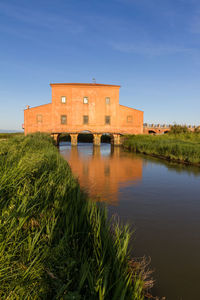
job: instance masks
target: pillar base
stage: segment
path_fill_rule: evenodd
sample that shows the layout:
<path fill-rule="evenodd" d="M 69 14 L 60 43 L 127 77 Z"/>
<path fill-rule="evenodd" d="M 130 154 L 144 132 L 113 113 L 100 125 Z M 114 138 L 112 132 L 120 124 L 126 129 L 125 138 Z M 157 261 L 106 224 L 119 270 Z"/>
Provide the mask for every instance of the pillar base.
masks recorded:
<path fill-rule="evenodd" d="M 78 134 L 70 134 L 71 138 L 71 146 L 77 146 L 77 142 Z"/>
<path fill-rule="evenodd" d="M 61 134 L 54 133 L 52 134 L 51 135 L 51 136 L 54 140 L 57 146 L 58 144 L 59 146 L 59 135 Z"/>
<path fill-rule="evenodd" d="M 112 137 L 111 143 L 115 146 L 121 146 L 122 142 L 121 144 L 121 138 L 120 134 L 113 134 Z"/>
<path fill-rule="evenodd" d="M 100 146 L 101 142 L 101 138 L 102 134 L 93 134 L 93 145 L 96 146 Z"/>

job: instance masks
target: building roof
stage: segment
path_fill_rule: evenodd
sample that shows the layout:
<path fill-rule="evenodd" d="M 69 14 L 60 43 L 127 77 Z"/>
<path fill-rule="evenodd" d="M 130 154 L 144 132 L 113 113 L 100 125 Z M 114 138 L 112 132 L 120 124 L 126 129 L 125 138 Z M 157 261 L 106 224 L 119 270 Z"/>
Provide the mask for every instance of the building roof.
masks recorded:
<path fill-rule="evenodd" d="M 131 107 L 119 104 L 119 106 L 123 106 L 122 107 L 134 110 L 142 112 L 145 112 L 142 110 L 136 109 Z"/>
<path fill-rule="evenodd" d="M 115 85 L 105 84 L 89 83 L 50 83 L 50 86 L 65 85 L 81 86 L 98 86 L 96 87 L 100 86 L 115 87 L 122 87 L 119 85 Z"/>

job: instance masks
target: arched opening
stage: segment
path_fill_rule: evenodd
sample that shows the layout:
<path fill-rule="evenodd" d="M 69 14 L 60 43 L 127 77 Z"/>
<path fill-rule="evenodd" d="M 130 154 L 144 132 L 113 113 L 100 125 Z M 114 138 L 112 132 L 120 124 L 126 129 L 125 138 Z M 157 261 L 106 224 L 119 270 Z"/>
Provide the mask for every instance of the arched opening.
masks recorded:
<path fill-rule="evenodd" d="M 101 137 L 101 143 L 111 143 L 111 134 L 107 133 L 103 133 Z"/>
<path fill-rule="evenodd" d="M 148 134 L 153 135 L 157 134 L 156 133 L 155 131 L 151 130 L 150 131 L 149 129 Z"/>
<path fill-rule="evenodd" d="M 170 131 L 168 130 L 163 132 L 165 133 L 163 134 L 166 134 Z"/>
<path fill-rule="evenodd" d="M 66 142 L 70 143 L 71 141 L 71 137 L 69 133 L 62 133 L 60 134 L 58 139 L 59 143 L 62 142 Z"/>
<path fill-rule="evenodd" d="M 89 131 L 83 131 L 79 133 L 78 136 L 78 143 L 93 143 L 93 134 Z"/>

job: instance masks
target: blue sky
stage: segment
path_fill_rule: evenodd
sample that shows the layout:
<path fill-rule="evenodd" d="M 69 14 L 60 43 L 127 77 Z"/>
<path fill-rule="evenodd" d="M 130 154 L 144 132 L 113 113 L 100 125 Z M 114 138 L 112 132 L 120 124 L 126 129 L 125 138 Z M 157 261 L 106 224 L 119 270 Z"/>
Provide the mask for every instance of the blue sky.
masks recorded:
<path fill-rule="evenodd" d="M 144 121 L 151 123 L 163 123 L 200 124 L 200 1 L 194 0 L 74 0 L 33 0 L 0 0 L 0 125 L 0 129 L 20 129 L 23 122 L 23 110 L 26 105 L 34 106 L 51 102 L 51 93 L 50 82 L 91 82 L 94 76 L 97 83 L 120 84 L 120 103 L 144 111 Z"/>

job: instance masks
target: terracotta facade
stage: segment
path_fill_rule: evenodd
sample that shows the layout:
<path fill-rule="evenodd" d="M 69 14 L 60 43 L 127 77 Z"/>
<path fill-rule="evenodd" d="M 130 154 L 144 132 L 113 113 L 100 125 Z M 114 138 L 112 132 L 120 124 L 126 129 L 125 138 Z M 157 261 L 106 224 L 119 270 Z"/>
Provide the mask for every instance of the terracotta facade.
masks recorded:
<path fill-rule="evenodd" d="M 124 106 L 119 104 L 119 92 L 120 86 L 114 85 L 98 84 L 58 83 L 56 84 L 50 84 L 52 89 L 52 102 L 48 104 L 26 109 L 24 111 L 24 125 L 25 135 L 35 132 L 45 132 L 53 134 L 56 136 L 61 133 L 79 133 L 84 131 L 88 131 L 94 134 L 101 134 L 105 133 L 116 134 L 143 134 L 143 112 L 135 109 Z"/>

